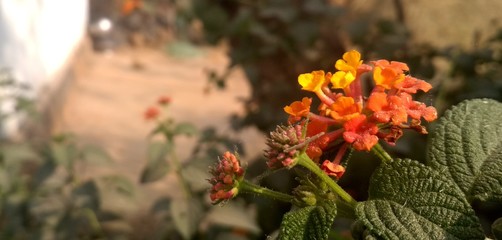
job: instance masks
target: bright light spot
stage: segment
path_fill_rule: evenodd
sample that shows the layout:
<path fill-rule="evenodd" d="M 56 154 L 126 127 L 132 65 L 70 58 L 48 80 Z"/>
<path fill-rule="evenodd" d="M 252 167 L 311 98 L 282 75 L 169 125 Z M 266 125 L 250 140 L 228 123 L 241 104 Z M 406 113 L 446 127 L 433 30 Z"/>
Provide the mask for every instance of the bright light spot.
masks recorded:
<path fill-rule="evenodd" d="M 109 19 L 105 18 L 101 19 L 100 19 L 98 23 L 98 27 L 100 30 L 105 32 L 110 30 L 112 27 L 112 23 Z"/>

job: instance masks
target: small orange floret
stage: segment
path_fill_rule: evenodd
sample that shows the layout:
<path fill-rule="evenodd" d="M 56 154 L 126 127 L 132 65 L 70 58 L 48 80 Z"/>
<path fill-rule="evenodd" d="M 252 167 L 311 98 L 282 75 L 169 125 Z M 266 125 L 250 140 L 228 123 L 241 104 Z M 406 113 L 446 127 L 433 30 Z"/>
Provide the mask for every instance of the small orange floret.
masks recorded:
<path fill-rule="evenodd" d="M 392 122 L 393 125 L 398 125 L 402 123 L 406 123 L 408 118 L 406 109 L 402 99 L 400 97 L 393 95 L 389 96 L 384 92 L 375 92 L 370 95 L 367 104 L 367 108 L 373 112 L 373 118 L 380 123 L 385 123 Z"/>
<path fill-rule="evenodd" d="M 432 85 L 424 81 L 410 76 L 406 76 L 402 82 L 397 84 L 396 84 L 395 88 L 396 88 L 400 91 L 412 94 L 414 94 L 419 90 L 423 91 L 424 92 L 428 92 L 431 88 L 432 90 Z"/>
<path fill-rule="evenodd" d="M 328 160 L 326 160 L 322 163 L 321 168 L 326 174 L 330 176 L 334 176 L 338 179 L 340 179 L 343 175 L 345 172 L 345 168 L 342 166 L 338 164 L 336 164 Z"/>
<path fill-rule="evenodd" d="M 394 61 L 390 62 L 387 60 L 379 60 L 371 62 L 375 65 L 373 75 L 374 81 L 377 86 L 384 87 L 386 89 L 390 89 L 395 87 L 395 86 L 403 81 L 405 77 L 404 72 L 409 71 L 409 67 L 405 63 L 399 62 Z"/>
<path fill-rule="evenodd" d="M 435 108 L 431 106 L 427 107 L 424 103 L 416 101 L 413 101 L 411 95 L 410 95 L 406 93 L 401 93 L 400 96 L 407 111 L 407 114 L 412 118 L 418 120 L 422 117 L 427 121 L 429 122 L 433 121 L 437 119 L 437 112 Z"/>
<path fill-rule="evenodd" d="M 288 106 L 284 107 L 284 111 L 294 117 L 305 117 L 309 114 L 312 101 L 312 99 L 310 98 L 305 97 L 300 101 L 296 101 L 291 104 Z"/>
<path fill-rule="evenodd" d="M 360 104 L 355 103 L 355 101 L 352 97 L 348 97 L 342 96 L 336 99 L 334 105 L 333 103 L 330 107 L 330 114 L 333 119 L 342 122 L 348 121 L 349 120 L 360 115 L 361 109 L 359 105 Z"/>
<path fill-rule="evenodd" d="M 368 151 L 378 142 L 378 138 L 376 135 L 378 132 L 378 127 L 373 123 L 365 121 L 367 119 L 365 115 L 359 115 L 359 116 L 348 121 L 344 125 L 345 132 L 343 133 L 343 137 L 347 143 L 351 143 L 354 149 L 361 151 Z"/>

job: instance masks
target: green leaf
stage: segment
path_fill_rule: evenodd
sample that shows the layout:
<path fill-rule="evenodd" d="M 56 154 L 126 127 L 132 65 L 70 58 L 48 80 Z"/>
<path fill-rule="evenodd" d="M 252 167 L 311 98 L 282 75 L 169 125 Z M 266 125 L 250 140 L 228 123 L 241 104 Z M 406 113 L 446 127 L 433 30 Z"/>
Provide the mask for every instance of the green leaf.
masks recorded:
<path fill-rule="evenodd" d="M 182 198 L 178 199 L 174 199 L 171 203 L 170 208 L 172 218 L 177 229 L 184 239 L 190 239 L 198 229 L 203 213 L 202 205 L 200 201 L 196 199 L 188 199 L 190 200 Z"/>
<path fill-rule="evenodd" d="M 87 208 L 97 212 L 100 208 L 100 197 L 97 185 L 94 181 L 86 181 L 75 188 L 72 192 L 72 200 L 73 204 L 79 208 Z"/>
<path fill-rule="evenodd" d="M 85 146 L 82 151 L 83 157 L 84 160 L 88 163 L 104 166 L 111 164 L 113 161 L 112 159 L 105 150 L 96 146 L 88 145 L 90 146 Z"/>
<path fill-rule="evenodd" d="M 471 190 L 471 194 L 474 199 L 484 202 L 488 201 L 492 202 L 496 202 L 502 205 L 502 141 L 498 146 L 486 159 L 481 167 L 478 175 Z"/>
<path fill-rule="evenodd" d="M 193 124 L 185 122 L 184 122 L 177 124 L 174 130 L 173 134 L 175 135 L 179 135 L 183 134 L 188 136 L 192 136 L 198 133 L 198 131 L 196 127 Z"/>
<path fill-rule="evenodd" d="M 291 211 L 284 215 L 283 221 L 281 223 L 279 239 L 284 240 L 304 239 L 307 240 L 320 240 L 327 239 L 337 211 L 335 202 L 330 202 L 323 206 L 309 206 Z"/>
<path fill-rule="evenodd" d="M 444 117 L 440 119 L 435 130 L 431 136 L 428 152 L 427 165 L 441 172 L 441 174 L 450 178 L 466 195 L 471 202 L 474 199 L 487 200 L 500 199 L 502 186 L 501 182 L 502 170 L 501 154 L 502 150 L 502 121 L 499 120 L 502 115 L 502 104 L 494 100 L 482 99 L 464 101 L 445 113 Z"/>
<path fill-rule="evenodd" d="M 369 200 L 358 204 L 356 208 L 356 214 L 359 220 L 374 237 L 386 239 L 483 239 L 484 237 L 479 221 L 466 199 L 464 194 L 455 186 L 447 176 L 415 161 L 407 159 L 396 159 L 389 163 L 383 163 L 375 172 L 370 182 L 369 193 Z"/>
<path fill-rule="evenodd" d="M 498 218 L 497 221 L 496 219 L 492 225 L 492 232 L 495 238 L 495 239 L 502 240 L 502 218 Z"/>
<path fill-rule="evenodd" d="M 147 183 L 156 181 L 160 179 L 166 175 L 169 170 L 169 166 L 165 158 L 169 151 L 169 145 L 161 142 L 152 142 L 149 147 L 148 152 L 148 160 L 147 165 L 143 171 L 140 180 L 141 183 Z"/>
<path fill-rule="evenodd" d="M 193 159 L 183 166 L 181 170 L 181 174 L 183 178 L 187 181 L 193 191 L 203 191 L 207 190 L 208 186 L 208 182 L 207 181 L 211 176 L 208 171 L 209 167 L 211 164 L 212 159 L 210 160 L 206 158 L 197 158 Z"/>

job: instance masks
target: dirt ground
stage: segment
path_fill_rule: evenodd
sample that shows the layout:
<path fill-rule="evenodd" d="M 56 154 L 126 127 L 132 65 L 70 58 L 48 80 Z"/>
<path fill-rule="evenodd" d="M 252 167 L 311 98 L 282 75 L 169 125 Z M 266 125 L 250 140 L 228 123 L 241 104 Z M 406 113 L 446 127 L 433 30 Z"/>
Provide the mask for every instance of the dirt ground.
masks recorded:
<path fill-rule="evenodd" d="M 170 113 L 176 121 L 188 121 L 200 128 L 215 126 L 221 132 L 242 140 L 250 158 L 260 154 L 264 146 L 262 134 L 253 129 L 246 129 L 237 133 L 230 131 L 229 118 L 232 114 L 243 114 L 242 106 L 237 99 L 247 97 L 250 90 L 240 71 L 232 74 L 227 88 L 222 91 L 214 90 L 209 93 L 203 93 L 208 83 L 205 71 L 209 69 L 223 70 L 227 62 L 223 49 L 198 48 L 196 56 L 182 58 L 170 56 L 160 49 L 125 49 L 104 53 L 93 53 L 89 51 L 77 61 L 77 71 L 72 83 L 67 91 L 64 104 L 55 122 L 53 133 L 69 132 L 74 134 L 81 143 L 89 143 L 100 146 L 110 154 L 116 163 L 110 168 L 86 168 L 85 172 L 80 172 L 84 177 L 102 174 L 118 174 L 126 176 L 136 183 L 146 162 L 147 148 L 147 136 L 155 124 L 143 119 L 143 113 L 147 107 L 153 105 L 159 96 L 165 95 L 172 98 Z M 178 191 L 174 176 L 170 176 L 159 182 L 139 186 L 139 201 L 146 204 L 163 195 L 175 195 Z M 186 158 L 194 141 L 188 138 L 182 138 L 178 143 L 178 152 L 181 160 Z"/>

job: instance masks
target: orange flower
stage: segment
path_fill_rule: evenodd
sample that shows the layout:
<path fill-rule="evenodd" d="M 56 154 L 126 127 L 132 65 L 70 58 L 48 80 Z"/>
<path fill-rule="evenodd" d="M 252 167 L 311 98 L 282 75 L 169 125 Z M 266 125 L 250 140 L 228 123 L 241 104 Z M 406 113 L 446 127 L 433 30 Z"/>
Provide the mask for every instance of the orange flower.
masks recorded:
<path fill-rule="evenodd" d="M 121 10 L 121 11 L 123 15 L 128 15 L 135 10 L 141 7 L 142 5 L 142 1 L 140 0 L 126 0 L 123 4 Z"/>
<path fill-rule="evenodd" d="M 358 51 L 352 50 L 343 54 L 343 59 L 336 60 L 335 67 L 338 71 L 334 74 L 332 76 L 330 79 L 333 88 L 342 89 L 346 88 L 355 80 L 357 72 L 358 67 L 362 64 L 361 55 Z"/>
<path fill-rule="evenodd" d="M 371 62 L 375 65 L 375 67 L 373 72 L 373 76 L 375 84 L 384 88 L 389 89 L 393 88 L 397 84 L 401 83 L 405 79 L 404 71 L 409 71 L 408 66 L 404 63 L 394 61 L 390 62 L 386 60 L 379 60 Z"/>
<path fill-rule="evenodd" d="M 387 123 L 391 121 L 393 125 L 397 125 L 407 122 L 407 112 L 403 101 L 400 97 L 393 95 L 389 96 L 384 92 L 373 92 L 370 96 L 367 103 L 366 107 L 370 110 L 374 112 L 372 116 L 377 121 L 381 123 Z"/>
<path fill-rule="evenodd" d="M 148 107 L 144 113 L 144 118 L 147 120 L 155 120 L 160 114 L 160 112 L 158 108 L 156 107 Z"/>
<path fill-rule="evenodd" d="M 429 122 L 433 121 L 437 119 L 437 112 L 435 108 L 431 106 L 427 107 L 424 103 L 412 100 L 412 96 L 406 93 L 401 93 L 400 96 L 406 109 L 408 115 L 412 118 L 418 120 L 422 117 L 427 121 Z"/>
<path fill-rule="evenodd" d="M 376 135 L 378 132 L 378 127 L 373 123 L 366 121 L 366 115 L 359 115 L 359 116 L 348 121 L 344 125 L 345 132 L 343 133 L 343 137 L 347 143 L 351 143 L 354 149 L 361 151 L 368 151 L 378 142 L 378 138 Z"/>
<path fill-rule="evenodd" d="M 404 81 L 395 85 L 395 88 L 399 90 L 400 91 L 412 94 L 415 94 L 418 90 L 422 90 L 423 92 L 427 92 L 432 88 L 431 84 L 428 83 L 424 81 L 410 76 L 405 76 Z"/>
<path fill-rule="evenodd" d="M 358 116 L 360 114 L 361 110 L 360 106 L 356 103 L 352 97 L 347 97 L 341 96 L 336 99 L 334 104 L 331 105 L 330 108 L 331 111 L 329 111 L 331 117 L 336 120 L 342 122 L 344 122 Z"/>
<path fill-rule="evenodd" d="M 299 84 L 302 86 L 302 90 L 304 90 L 314 92 L 320 92 L 322 87 L 327 83 L 325 79 L 325 75 L 324 71 L 320 70 L 316 71 L 311 72 L 313 73 L 307 73 L 299 75 L 298 80 Z"/>
<path fill-rule="evenodd" d="M 310 106 L 312 102 L 311 98 L 304 97 L 301 101 L 296 101 L 291 104 L 291 105 L 284 107 L 284 111 L 294 117 L 305 117 L 309 114 L 310 110 Z"/>
<path fill-rule="evenodd" d="M 344 173 L 345 172 L 345 168 L 342 166 L 338 164 L 336 164 L 328 160 L 326 160 L 322 163 L 321 168 L 326 174 L 330 176 L 334 176 L 338 179 L 340 179 Z"/>

